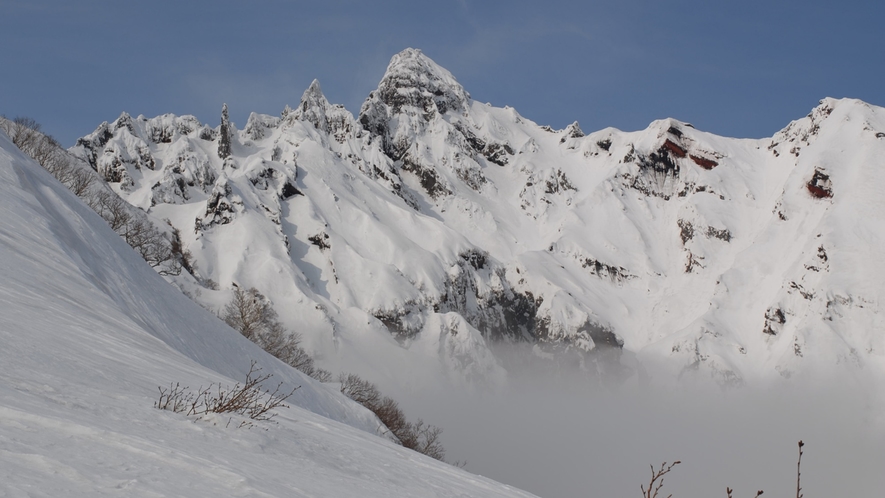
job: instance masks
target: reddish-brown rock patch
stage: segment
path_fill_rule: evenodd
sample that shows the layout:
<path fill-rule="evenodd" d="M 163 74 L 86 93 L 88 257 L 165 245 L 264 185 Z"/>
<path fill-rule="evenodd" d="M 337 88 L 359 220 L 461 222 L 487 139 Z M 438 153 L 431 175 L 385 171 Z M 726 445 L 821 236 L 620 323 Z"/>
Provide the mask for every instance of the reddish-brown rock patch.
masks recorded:
<path fill-rule="evenodd" d="M 829 175 L 825 174 L 822 170 L 816 169 L 813 177 L 806 185 L 809 192 L 816 198 L 829 198 L 833 197 L 832 184 Z"/>
<path fill-rule="evenodd" d="M 679 145 L 668 139 L 664 143 L 662 147 L 674 155 L 680 158 L 686 157 L 687 151 Z"/>
<path fill-rule="evenodd" d="M 701 167 L 707 170 L 711 170 L 718 165 L 718 162 L 700 156 L 696 156 L 692 154 L 690 157 L 693 161 Z"/>

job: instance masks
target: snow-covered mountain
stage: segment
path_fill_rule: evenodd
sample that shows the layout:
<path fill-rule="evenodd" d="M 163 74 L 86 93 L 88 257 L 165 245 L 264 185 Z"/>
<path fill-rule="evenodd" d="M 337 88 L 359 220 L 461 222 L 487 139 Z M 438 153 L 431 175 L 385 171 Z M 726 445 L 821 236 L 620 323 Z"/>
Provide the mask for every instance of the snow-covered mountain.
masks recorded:
<path fill-rule="evenodd" d="M 673 119 L 657 121 L 644 130 L 629 133 L 610 128 L 584 135 L 577 122 L 560 131 L 538 125 L 512 110 L 474 101 L 452 75 L 416 49 L 395 54 L 377 89 L 370 94 L 357 116 L 326 100 L 317 81 L 310 85 L 295 108 L 286 107 L 279 117 L 253 113 L 241 130 L 229 121 L 225 106 L 220 126 L 212 128 L 191 116 L 121 117 L 79 140 L 71 152 L 87 161 L 128 201 L 178 228 L 197 265 L 194 276 L 169 277 L 203 306 L 217 310 L 229 299 L 233 284 L 256 288 L 272 300 L 283 322 L 304 335 L 306 345 L 326 369 L 356 371 L 407 387 L 446 378 L 457 385 L 504 382 L 511 365 L 530 359 L 581 368 L 596 378 L 636 378 L 648 373 L 710 377 L 723 384 L 839 369 L 885 369 L 882 299 L 885 268 L 880 258 L 885 230 L 885 204 L 879 191 L 885 184 L 885 110 L 856 100 L 827 100 L 771 138 L 753 140 L 718 137 Z M 499 344 L 525 344 L 522 357 L 497 354 Z"/>
<path fill-rule="evenodd" d="M 371 412 L 340 394 L 334 385 L 318 383 L 276 360 L 169 285 L 95 213 L 0 133 L 0 378 L 0 496 L 404 496 L 526 496 L 530 495 L 413 452 L 375 435 L 380 424 Z M 218 414 L 200 420 L 155 408 L 159 385 L 206 386 L 213 383 L 231 386 L 244 379 L 252 360 L 285 389 L 301 386 L 289 400 L 291 407 L 277 409 L 278 416 L 269 422 L 257 422 L 250 428 L 234 428 L 240 422 Z"/>

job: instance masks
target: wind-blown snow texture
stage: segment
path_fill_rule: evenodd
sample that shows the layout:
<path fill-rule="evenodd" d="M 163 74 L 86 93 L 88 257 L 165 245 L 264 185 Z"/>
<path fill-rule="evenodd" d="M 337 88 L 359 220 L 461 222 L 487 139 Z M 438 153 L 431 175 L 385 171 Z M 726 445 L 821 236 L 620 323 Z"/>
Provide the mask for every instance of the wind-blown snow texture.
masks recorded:
<path fill-rule="evenodd" d="M 93 212 L 34 162 L 26 157 L 0 132 L 0 378 L 0 493 L 4 496 L 412 496 L 525 496 L 529 495 L 412 452 L 373 434 L 380 427 L 375 416 L 339 393 L 334 385 L 321 385 L 271 357 L 167 284 Z M 215 383 L 230 385 L 243 380 L 252 360 L 287 388 L 301 386 L 273 422 L 256 424 L 252 429 L 227 427 L 228 417 L 218 416 L 195 422 L 183 415 L 156 409 L 157 387 L 176 382 L 195 388 Z"/>
<path fill-rule="evenodd" d="M 498 342 L 534 344 L 533 356 L 576 365 L 601 378 L 640 378 L 646 373 L 709 378 L 726 385 L 834 369 L 883 369 L 885 362 L 882 305 L 885 168 L 885 110 L 858 101 L 825 99 L 810 113 L 767 140 L 721 138 L 672 119 L 657 121 L 641 132 L 624 132 L 611 128 L 585 135 L 577 123 L 559 131 L 535 124 L 515 111 L 473 101 L 452 75 L 420 52 L 411 48 L 394 56 L 377 90 L 370 94 L 356 117 L 327 101 L 314 81 L 295 109 L 285 108 L 280 117 L 252 114 L 241 131 L 226 121 L 215 130 L 189 116 L 131 117 L 125 114 L 80 140 L 71 151 L 87 161 L 129 201 L 179 228 L 198 265 L 197 281 L 216 281 L 222 290 L 212 291 L 181 277 L 175 281 L 206 307 L 220 309 L 233 283 L 257 288 L 271 299 L 285 324 L 301 332 L 321 365 L 334 370 L 356 370 L 410 387 L 445 377 L 456 384 L 502 383 L 508 364 L 493 352 Z"/>

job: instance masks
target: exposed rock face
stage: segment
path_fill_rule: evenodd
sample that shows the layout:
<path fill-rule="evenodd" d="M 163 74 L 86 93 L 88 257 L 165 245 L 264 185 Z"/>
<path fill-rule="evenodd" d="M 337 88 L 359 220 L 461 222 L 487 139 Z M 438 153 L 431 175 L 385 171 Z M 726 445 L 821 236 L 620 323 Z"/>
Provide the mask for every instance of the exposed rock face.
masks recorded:
<path fill-rule="evenodd" d="M 773 336 L 777 335 L 781 332 L 786 321 L 786 317 L 783 310 L 781 308 L 773 307 L 766 311 L 765 316 L 765 324 L 763 329 L 763 333 Z"/>
<path fill-rule="evenodd" d="M 460 261 L 449 270 L 444 293 L 433 308 L 441 312 L 455 312 L 462 316 L 476 329 L 482 331 L 483 335 L 491 340 L 530 341 L 534 340 L 537 326 L 537 308 L 539 304 L 530 292 L 520 292 L 513 289 L 507 278 L 506 272 L 490 259 L 488 254 L 482 251 L 472 250 L 460 254 Z"/>
<path fill-rule="evenodd" d="M 829 176 L 820 169 L 815 169 L 813 177 L 806 185 L 807 189 L 814 197 L 821 198 L 830 198 L 833 196 L 832 183 Z"/>
<path fill-rule="evenodd" d="M 401 169 L 416 176 L 423 192 L 435 203 L 453 194 L 455 181 L 477 192 L 482 191 L 487 182 L 481 162 L 504 166 L 515 151 L 509 143 L 497 140 L 472 119 L 469 109 L 470 96 L 448 71 L 442 68 L 418 50 L 408 49 L 394 56 L 377 90 L 371 93 L 361 109 L 358 121 L 370 136 L 379 141 L 384 152 L 398 164 Z"/>
<path fill-rule="evenodd" d="M 581 138 L 585 136 L 584 132 L 581 129 L 577 121 L 575 121 L 565 129 L 560 140 L 560 143 L 564 143 L 568 140 L 572 139 Z"/>
<path fill-rule="evenodd" d="M 626 185 L 646 195 L 662 198 L 668 200 L 675 195 L 685 196 L 689 187 L 683 182 L 680 176 L 681 166 L 676 160 L 685 156 L 684 152 L 680 147 L 667 139 L 663 145 L 656 150 L 646 155 L 640 154 L 630 158 L 638 167 L 638 172 L 634 175 L 628 174 L 624 175 Z"/>
<path fill-rule="evenodd" d="M 217 225 L 224 225 L 232 222 L 236 213 L 236 207 L 242 207 L 242 202 L 233 195 L 232 189 L 226 178 L 221 177 L 212 189 L 206 202 L 206 207 L 202 219 L 198 218 L 196 224 L 197 230 L 205 230 Z"/>
<path fill-rule="evenodd" d="M 229 119 L 228 108 L 226 102 L 222 108 L 220 130 L 219 128 L 218 153 L 218 157 L 222 159 L 227 159 L 231 154 L 231 142 L 233 138 L 233 129 Z"/>
<path fill-rule="evenodd" d="M 705 169 L 710 170 L 717 166 L 719 163 L 713 160 L 692 154 L 690 156 L 691 160 L 695 162 L 698 165 Z"/>
<path fill-rule="evenodd" d="M 411 138 L 422 133 L 430 122 L 442 115 L 464 113 L 470 96 L 448 71 L 440 67 L 419 50 L 408 49 L 393 57 L 376 91 L 372 92 L 360 110 L 359 123 L 372 134 L 382 139 L 386 153 L 396 159 L 401 158 L 409 147 Z M 393 117 L 397 118 L 395 126 L 390 123 Z"/>
<path fill-rule="evenodd" d="M 342 143 L 357 130 L 353 116 L 340 105 L 331 105 L 322 92 L 319 82 L 315 79 L 302 96 L 299 106 L 294 110 L 286 109 L 283 113 L 283 122 L 290 126 L 296 120 L 311 123 L 319 131 L 334 138 L 338 143 Z"/>

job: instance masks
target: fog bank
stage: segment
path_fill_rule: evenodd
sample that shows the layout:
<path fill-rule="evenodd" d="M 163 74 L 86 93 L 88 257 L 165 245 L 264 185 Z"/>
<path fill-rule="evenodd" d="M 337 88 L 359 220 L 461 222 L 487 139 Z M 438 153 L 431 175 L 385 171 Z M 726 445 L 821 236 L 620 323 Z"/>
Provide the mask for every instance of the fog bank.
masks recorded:
<path fill-rule="evenodd" d="M 448 461 L 467 460 L 467 470 L 548 497 L 640 497 L 640 485 L 649 483 L 650 466 L 681 459 L 682 463 L 667 476 L 663 496 L 671 493 L 678 498 L 725 496 L 726 485 L 734 489 L 734 497 L 754 496 L 757 489 L 765 490 L 765 496 L 795 496 L 797 441 L 806 442 L 801 481 L 807 497 L 822 496 L 879 497 L 885 487 L 885 426 L 880 384 L 849 379 L 818 382 L 793 380 L 727 390 L 704 384 L 608 388 L 587 388 L 588 382 L 560 376 L 513 380 L 504 391 L 467 393 L 453 388 L 426 388 L 419 392 L 394 392 L 408 415 L 444 428 L 443 437 Z"/>

